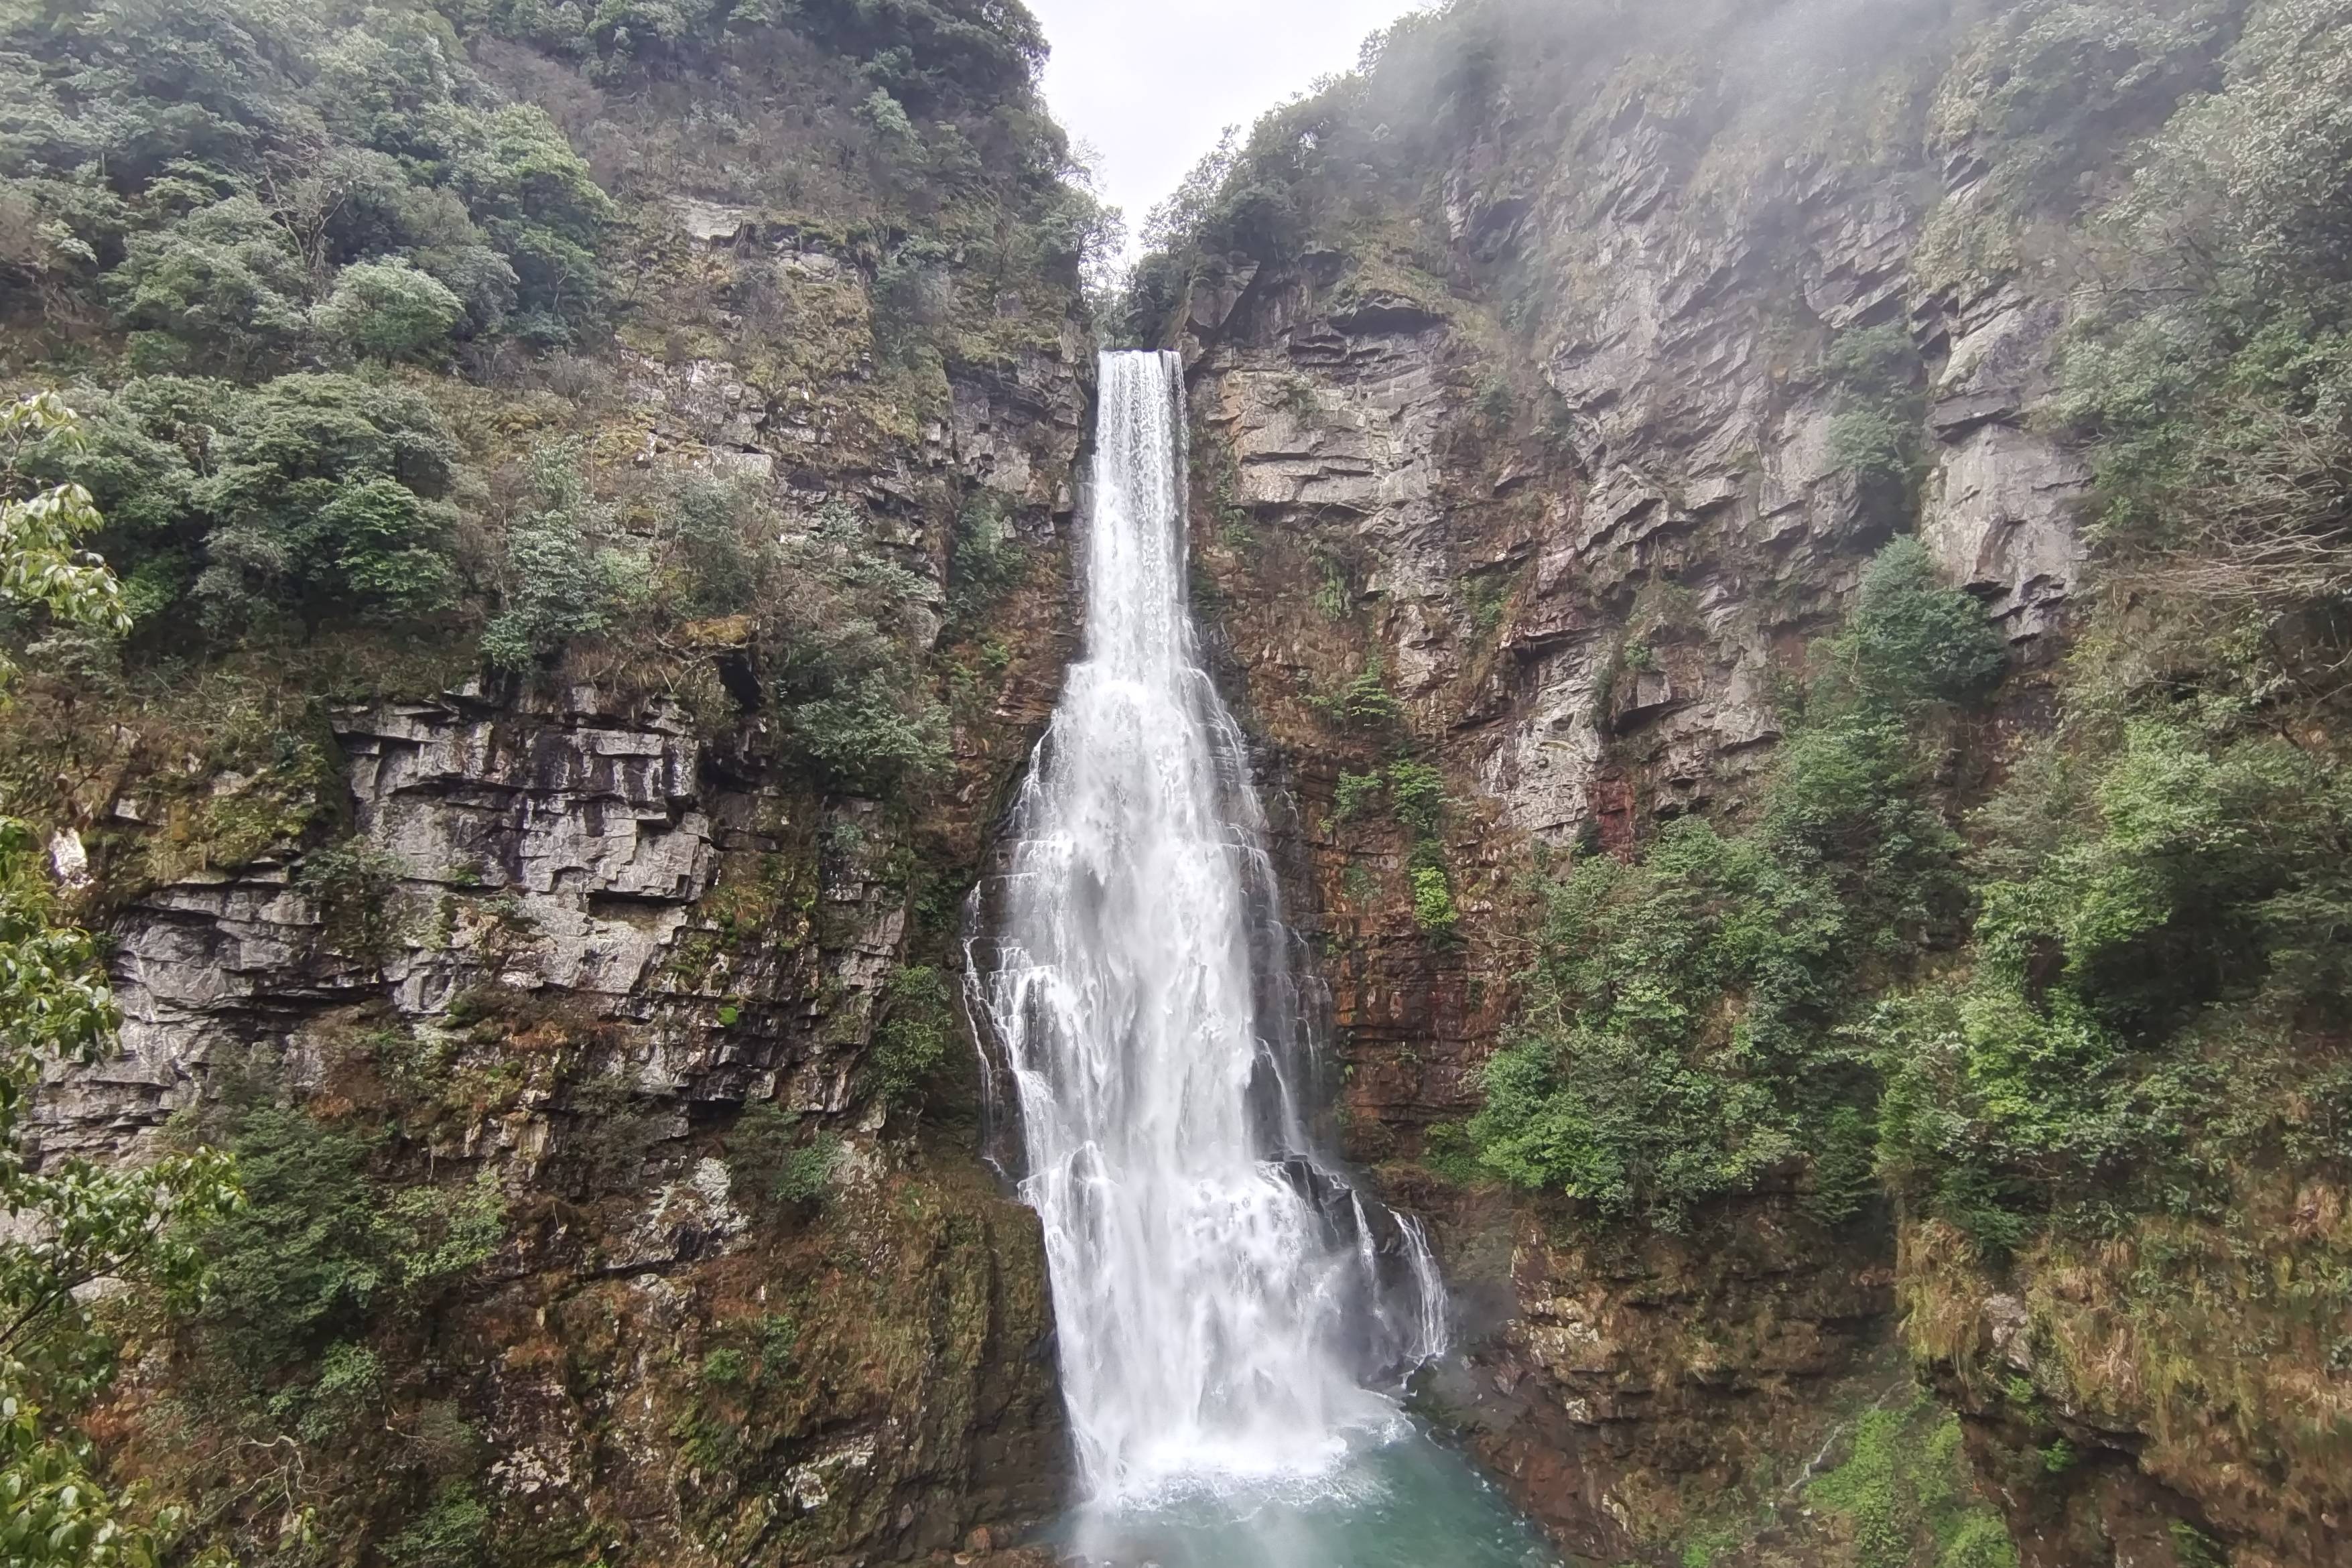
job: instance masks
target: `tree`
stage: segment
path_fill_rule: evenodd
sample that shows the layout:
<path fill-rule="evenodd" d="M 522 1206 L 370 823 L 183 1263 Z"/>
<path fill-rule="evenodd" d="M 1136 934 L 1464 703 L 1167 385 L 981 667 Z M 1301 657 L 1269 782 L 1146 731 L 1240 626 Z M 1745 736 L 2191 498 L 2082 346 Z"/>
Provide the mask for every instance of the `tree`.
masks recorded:
<path fill-rule="evenodd" d="M 312 326 L 322 341 L 346 345 L 361 356 L 388 361 L 436 357 L 467 312 L 466 302 L 436 278 L 402 259 L 356 263 L 339 273 L 332 294 L 312 312 Z"/>
<path fill-rule="evenodd" d="M 155 369 L 215 368 L 244 375 L 281 360 L 300 342 L 306 324 L 302 302 L 307 284 L 299 257 L 284 231 L 256 199 L 240 195 L 198 210 L 165 230 L 134 237 L 123 265 L 110 278 L 119 316 L 133 331 L 133 354 Z"/>
<path fill-rule="evenodd" d="M 129 629 L 119 584 L 100 559 L 79 549 L 78 542 L 97 530 L 101 521 L 89 492 L 78 484 L 55 484 L 18 500 L 15 450 L 35 440 L 74 441 L 79 434 L 74 414 L 51 394 L 24 399 L 0 411 L 0 441 L 10 448 L 6 466 L 0 466 L 0 605 L 44 611 L 56 621 L 120 634 Z M 0 651 L 0 694 L 4 694 L 16 666 Z"/>
<path fill-rule="evenodd" d="M 20 1122 L 46 1063 L 95 1058 L 110 1042 L 116 1016 L 91 936 L 59 921 L 28 826 L 0 817 L 0 1207 L 10 1218 L 8 1239 L 0 1242 L 0 1561 L 38 1568 L 143 1568 L 157 1562 L 181 1520 L 168 1508 L 142 1517 L 134 1495 L 110 1493 L 92 1474 L 92 1442 L 69 1416 L 102 1391 L 111 1376 L 116 1346 L 102 1331 L 89 1289 L 105 1280 L 148 1292 L 169 1306 L 187 1306 L 202 1292 L 205 1264 L 193 1239 L 197 1223 L 233 1213 L 240 1199 L 229 1161 L 215 1150 L 172 1155 L 140 1168 L 107 1168 L 76 1158 L 34 1165 L 25 1151 Z M 102 563 L 72 551 L 71 540 L 98 522 L 87 492 L 68 485 L 6 504 L 0 537 L 0 582 L 12 600 L 38 602 L 51 616 L 104 633 L 122 627 L 119 591 Z M 0 413 L 0 430 L 12 435 L 71 433 L 73 416 L 52 397 L 26 399 Z"/>

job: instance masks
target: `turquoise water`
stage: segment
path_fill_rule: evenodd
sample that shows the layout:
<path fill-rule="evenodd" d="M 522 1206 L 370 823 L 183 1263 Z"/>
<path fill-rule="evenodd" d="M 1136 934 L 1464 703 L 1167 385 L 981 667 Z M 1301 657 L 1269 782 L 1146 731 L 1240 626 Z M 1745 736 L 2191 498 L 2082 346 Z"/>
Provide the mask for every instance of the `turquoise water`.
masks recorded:
<path fill-rule="evenodd" d="M 1384 1442 L 1367 1442 L 1319 1476 L 1257 1485 L 1221 1481 L 1114 1511 L 1083 1509 L 1065 1519 L 1051 1539 L 1070 1562 L 1092 1568 L 1558 1568 L 1559 1559 L 1465 1458 L 1401 1419 Z"/>

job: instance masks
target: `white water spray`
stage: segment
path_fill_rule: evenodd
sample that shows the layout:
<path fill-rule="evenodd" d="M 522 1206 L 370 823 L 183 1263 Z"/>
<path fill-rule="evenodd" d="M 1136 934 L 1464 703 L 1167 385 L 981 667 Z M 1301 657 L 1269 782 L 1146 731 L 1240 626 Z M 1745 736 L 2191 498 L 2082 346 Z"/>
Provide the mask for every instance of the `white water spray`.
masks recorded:
<path fill-rule="evenodd" d="M 989 886 L 971 965 L 975 1011 L 992 1033 L 1016 1089 L 1028 1170 L 1021 1190 L 1044 1220 L 1064 1381 L 1083 1481 L 1094 1504 L 1115 1508 L 1195 1489 L 1286 1485 L 1334 1474 L 1351 1447 L 1396 1426 L 1396 1405 L 1376 1390 L 1443 1349 L 1444 1296 L 1419 1228 L 1361 1199 L 1313 1156 L 1302 1114 L 1307 1034 L 1239 731 L 1199 661 L 1187 609 L 1181 374 L 1173 355 L 1106 354 L 1085 563 L 1087 638 L 1015 805 L 1003 874 Z"/>

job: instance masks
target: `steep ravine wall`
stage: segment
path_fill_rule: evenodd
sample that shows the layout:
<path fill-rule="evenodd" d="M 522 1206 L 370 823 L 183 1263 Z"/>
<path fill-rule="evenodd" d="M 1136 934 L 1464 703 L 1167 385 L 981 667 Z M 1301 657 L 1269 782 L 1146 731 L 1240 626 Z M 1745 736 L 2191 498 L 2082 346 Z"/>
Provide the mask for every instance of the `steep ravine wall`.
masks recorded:
<path fill-rule="evenodd" d="M 1198 257 L 1160 331 L 1187 361 L 1195 425 L 1194 546 L 1228 680 L 1292 809 L 1285 859 L 1334 995 L 1344 1148 L 1435 1226 L 1472 1333 L 1466 1366 L 1427 1395 L 1566 1548 L 1597 1561 L 1895 1562 L 1806 1506 L 1805 1482 L 1848 1455 L 1861 1416 L 1909 1396 L 1914 1363 L 1964 1415 L 1976 1479 L 2035 1568 L 2194 1564 L 2220 1539 L 2241 1565 L 2336 1562 L 2347 1521 L 2255 1504 L 2309 1485 L 2252 1482 L 2237 1438 L 2165 1438 L 2156 1406 L 2070 1404 L 2055 1344 L 2097 1318 L 2029 1310 L 1995 1274 L 1943 1268 L 1927 1333 L 1920 1289 L 1897 1284 L 1939 1247 L 1880 1208 L 1826 1232 L 1791 1192 L 1766 1191 L 1704 1214 L 1686 1233 L 1598 1234 L 1569 1204 L 1456 1187 L 1425 1164 L 1427 1131 L 1473 1112 L 1528 956 L 1529 874 L 1570 848 L 1625 853 L 1678 815 L 1739 820 L 1773 754 L 1811 641 L 1837 628 L 1868 556 L 1897 531 L 1914 531 L 2004 635 L 2013 659 L 1999 704 L 1954 747 L 1943 780 L 1964 799 L 2043 724 L 2088 552 L 2078 521 L 2092 468 L 2046 428 L 2069 277 L 2062 202 L 2021 252 L 1961 256 L 1965 235 L 2019 231 L 1994 175 L 2018 155 L 1988 115 L 1956 115 L 1983 62 L 1970 30 L 2003 8 L 1916 6 L 1898 41 L 1866 40 L 1780 101 L 1735 54 L 1597 53 L 1567 103 L 1537 99 L 1504 67 L 1473 110 L 1461 86 L 1402 174 L 1333 175 L 1316 225 L 1281 253 Z M 1897 331 L 1916 363 L 1895 401 L 1918 456 L 1909 489 L 1874 483 L 1841 448 L 1842 387 L 1821 368 L 1833 343 L 1871 330 Z M 2067 167 L 2096 171 L 2205 74 L 2230 35 L 2203 13 L 2201 44 L 2113 97 L 2092 67 Z M 1395 811 L 1342 798 L 1401 752 L 1442 769 L 1450 802 L 1438 837 L 1455 910 L 1433 930 L 1413 880 L 1429 847 Z M 2063 1413 L 2066 1461 L 2044 1460 L 2053 1416 L 2012 1403 L 2030 1373 Z M 2082 1265 L 2011 1277 L 2065 1299 Z"/>
<path fill-rule="evenodd" d="M 1074 327 L 1065 352 L 950 370 L 953 412 L 910 451 L 882 438 L 823 388 L 780 406 L 728 362 L 615 357 L 605 418 L 661 473 L 750 472 L 795 513 L 845 500 L 871 519 L 936 596 L 965 496 L 992 497 L 1012 521 L 1028 568 L 988 621 L 1008 652 L 959 710 L 951 768 L 921 814 L 814 790 L 777 755 L 757 709 L 722 728 L 640 685 L 481 679 L 409 699 L 327 707 L 337 768 L 320 785 L 327 814 L 350 825 L 336 851 L 381 868 L 355 900 L 321 894 L 299 838 L 141 888 L 110 918 L 121 1054 L 57 1076 L 37 1107 L 37 1152 L 131 1159 L 250 1080 L 331 1124 L 399 1128 L 384 1154 L 407 1179 L 488 1182 L 502 1197 L 498 1250 L 404 1345 L 385 1344 L 395 1438 L 421 1410 L 456 1412 L 489 1461 L 474 1485 L 502 1555 L 587 1549 L 609 1561 L 818 1563 L 988 1549 L 1060 1505 L 1066 1459 L 1038 1226 L 978 1158 L 973 1057 L 952 1042 L 928 1086 L 929 1113 L 887 1104 L 874 1089 L 876 1032 L 892 974 L 917 958 L 916 926 L 955 921 L 916 900 L 978 859 L 997 805 L 1049 711 L 1073 644 L 1066 526 L 1093 365 Z M 184 1369 L 151 1344 L 109 1414 L 121 1472 L 180 1494 L 237 1480 L 225 1521 L 247 1530 L 316 1511 L 357 1552 L 422 1507 L 384 1475 L 306 1483 L 299 1460 L 264 1487 L 234 1431 L 175 1437 Z M 173 834 L 180 763 L 132 731 L 77 787 L 73 841 L 121 868 Z M 822 255 L 740 209 L 683 206 L 669 237 L 708 284 Z M 821 1201 L 781 1204 L 746 1183 L 759 1166 L 748 1110 L 835 1152 Z M 251 779 L 195 779 L 199 795 L 234 806 Z M 825 261 L 820 282 L 865 288 L 850 263 Z M 756 657 L 721 636 L 714 664 Z"/>

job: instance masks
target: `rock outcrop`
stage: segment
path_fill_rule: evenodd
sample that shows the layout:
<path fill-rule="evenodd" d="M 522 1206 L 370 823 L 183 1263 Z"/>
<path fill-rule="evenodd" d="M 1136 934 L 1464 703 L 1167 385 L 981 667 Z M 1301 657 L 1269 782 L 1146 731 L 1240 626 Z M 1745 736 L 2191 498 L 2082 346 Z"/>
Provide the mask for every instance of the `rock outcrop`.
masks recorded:
<path fill-rule="evenodd" d="M 2005 150 L 1937 94 L 1974 100 L 1959 8 L 1924 6 L 1895 38 L 1873 35 L 1764 81 L 1729 47 L 1703 58 L 1634 41 L 1448 81 L 1443 123 L 1405 155 L 1344 143 L 1378 178 L 1342 163 L 1293 199 L 1328 221 L 1287 251 L 1205 258 L 1165 326 L 1191 372 L 1197 476 L 1193 526 L 1225 659 L 1275 788 L 1295 797 L 1286 858 L 1334 992 L 1346 1148 L 1432 1219 L 1476 1328 L 1465 1370 L 1432 1394 L 1569 1550 L 1611 1562 L 1654 1555 L 1732 1490 L 1798 1512 L 1790 1478 L 1907 1374 L 1897 1342 L 1895 1227 L 1885 1215 L 1824 1234 L 1773 1193 L 1729 1205 L 1694 1237 L 1653 1236 L 1613 1252 L 1529 1202 L 1501 1216 L 1429 1175 L 1430 1130 L 1474 1111 L 1528 958 L 1526 870 L 1570 847 L 1627 851 L 1664 821 L 1695 811 L 1739 821 L 1785 729 L 1811 643 L 1839 626 L 1868 557 L 1898 531 L 1917 531 L 1948 580 L 1977 596 L 2012 647 L 2005 722 L 2031 723 L 2083 581 L 2090 463 L 2046 428 L 2067 287 L 2059 264 L 1959 258 L 1955 235 L 2016 225 L 1990 176 Z M 1362 799 L 1402 745 L 1445 773 L 1451 803 L 1437 845 Z M 2139 1435 L 2080 1438 L 2130 1485 L 2053 1507 L 2121 1517 L 2131 1486 L 2158 1485 L 2183 1520 L 2228 1501 L 2138 1474 Z M 2037 1562 L 2126 1562 L 2145 1531 L 2088 1523 Z M 1458 924 L 1417 910 L 1414 864 L 1444 865 Z M 2047 1476 L 2007 1492 L 2021 1521 L 2072 1483 Z M 2004 1418 L 1981 1387 L 1960 1401 L 1980 1440 Z"/>
<path fill-rule="evenodd" d="M 1027 569 L 987 614 L 1007 651 L 959 687 L 946 769 L 925 812 L 816 785 L 780 743 L 749 623 L 689 626 L 677 652 L 698 699 L 578 659 L 558 677 L 476 679 L 395 698 L 319 705 L 334 764 L 279 821 L 250 776 L 198 777 L 130 725 L 74 799 L 77 871 L 109 900 L 120 1054 L 53 1074 L 34 1118 L 37 1156 L 139 1159 L 205 1116 L 226 1081 L 251 1082 L 338 1125 L 388 1126 L 387 1180 L 489 1183 L 507 1220 L 496 1257 L 434 1316 L 429 1347 L 394 1380 L 402 1401 L 460 1412 L 489 1457 L 478 1485 L 507 1553 L 586 1549 L 609 1560 L 792 1563 L 981 1554 L 1059 1506 L 1066 1459 L 1041 1236 L 973 1146 L 970 1055 L 937 1061 L 930 1126 L 901 1114 L 876 1089 L 877 1030 L 893 977 L 951 947 L 954 909 L 919 912 L 917 895 L 976 866 L 991 816 L 1049 711 L 1074 636 L 1065 550 L 1092 357 L 1066 323 L 999 360 L 947 364 L 939 419 L 904 433 L 877 423 L 869 371 L 781 385 L 757 333 L 738 360 L 612 353 L 580 395 L 604 451 L 657 488 L 714 473 L 755 489 L 790 528 L 855 519 L 861 549 L 918 585 L 907 613 L 935 644 L 946 623 L 952 534 L 975 504 L 1003 518 Z M 871 269 L 789 225 L 688 203 L 647 266 L 682 321 L 771 272 L 806 297 L 866 310 Z M 232 1441 L 173 1442 L 170 1369 L 158 1351 L 110 1413 L 125 1471 L 197 1493 L 249 1466 Z M 817 1188 L 787 1201 L 745 1185 L 747 1112 L 798 1139 Z M 191 815 L 157 792 L 189 793 L 265 823 L 236 853 L 152 854 Z M 304 1496 L 298 1473 L 284 1506 L 324 1510 L 355 1535 L 389 1531 L 375 1476 L 345 1499 Z"/>

